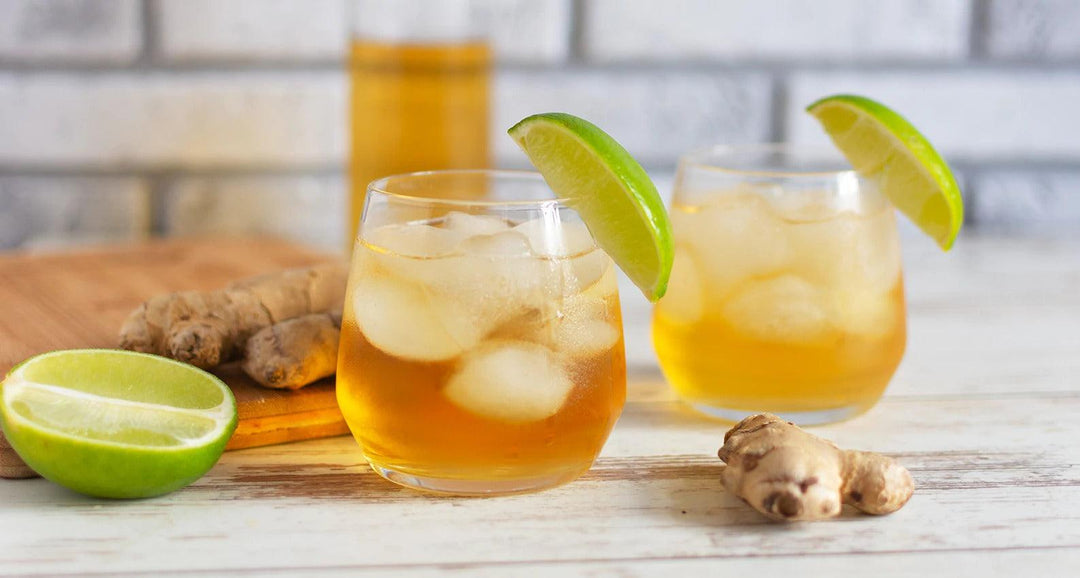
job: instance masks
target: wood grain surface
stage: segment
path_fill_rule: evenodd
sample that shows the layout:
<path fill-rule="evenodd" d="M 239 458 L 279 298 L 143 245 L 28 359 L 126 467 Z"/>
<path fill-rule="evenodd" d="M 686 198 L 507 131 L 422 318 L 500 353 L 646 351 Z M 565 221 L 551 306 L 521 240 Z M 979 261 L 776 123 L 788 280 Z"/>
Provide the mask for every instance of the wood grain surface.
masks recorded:
<path fill-rule="evenodd" d="M 812 431 L 846 446 L 891 454 L 912 471 L 917 491 L 906 507 L 889 517 L 869 517 L 848 510 L 835 522 L 772 524 L 720 487 L 716 454 L 728 425 L 704 419 L 678 404 L 646 357 L 633 359 L 627 407 L 594 468 L 574 483 L 538 494 L 482 499 L 432 497 L 394 486 L 369 470 L 351 437 L 338 437 L 228 452 L 207 476 L 184 490 L 153 500 L 114 502 L 84 498 L 40 479 L 0 482 L 0 575 L 80 574 L 126 575 L 359 576 L 805 576 L 809 577 L 922 576 L 1080 576 L 1080 349 L 1080 242 L 967 238 L 950 254 L 910 247 L 905 258 L 911 337 L 905 362 L 882 402 L 865 415 Z M 632 314 L 626 319 L 628 333 L 642 332 L 648 317 Z"/>
<path fill-rule="evenodd" d="M 211 290 L 245 277 L 325 261 L 328 257 L 281 241 L 266 239 L 206 239 L 169 241 L 93 250 L 45 254 L 0 254 L 0 370 L 1 376 L 17 363 L 33 355 L 57 349 L 116 347 L 118 332 L 123 319 L 141 302 L 156 294 L 180 290 Z M 342 434 L 348 432 L 336 404 L 332 378 L 296 391 L 280 391 L 261 388 L 235 367 L 224 367 L 215 371 L 229 384 L 236 396 L 240 421 L 228 448 L 234 449 Z M 22 477 L 30 473 L 0 436 L 0 477 Z"/>

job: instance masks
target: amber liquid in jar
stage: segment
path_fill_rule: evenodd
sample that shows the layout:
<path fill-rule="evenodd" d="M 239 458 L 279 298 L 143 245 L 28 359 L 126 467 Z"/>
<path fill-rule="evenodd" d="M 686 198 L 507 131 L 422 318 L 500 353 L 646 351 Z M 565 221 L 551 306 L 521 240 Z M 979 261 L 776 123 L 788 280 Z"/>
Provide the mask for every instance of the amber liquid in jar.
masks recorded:
<path fill-rule="evenodd" d="M 352 43 L 349 55 L 349 70 L 351 86 L 351 129 L 350 184 L 347 249 L 352 249 L 368 183 L 379 177 L 409 172 L 457 168 L 485 168 L 490 164 L 488 140 L 492 52 L 484 42 L 398 44 L 359 40 Z"/>

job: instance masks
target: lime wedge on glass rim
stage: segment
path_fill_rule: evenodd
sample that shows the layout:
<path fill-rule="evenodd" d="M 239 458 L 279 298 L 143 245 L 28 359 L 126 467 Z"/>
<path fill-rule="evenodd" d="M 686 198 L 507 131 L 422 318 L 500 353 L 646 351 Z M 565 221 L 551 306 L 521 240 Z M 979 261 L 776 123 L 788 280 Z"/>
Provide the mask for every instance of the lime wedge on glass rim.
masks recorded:
<path fill-rule="evenodd" d="M 835 95 L 818 100 L 805 109 L 819 121 L 832 140 L 860 175 L 877 181 L 882 191 L 898 209 L 945 250 L 952 246 L 963 223 L 963 202 L 958 185 L 949 167 L 924 136 L 903 117 L 880 103 L 864 97 L 852 95 Z"/>
<path fill-rule="evenodd" d="M 0 424 L 9 443 L 28 466 L 46 478 L 75 491 L 92 496 L 112 498 L 140 498 L 161 495 L 186 486 L 206 473 L 217 462 L 237 424 L 236 402 L 229 388 L 215 376 L 192 366 L 158 356 L 119 350 L 66 350 L 37 355 L 15 367 L 0 384 Z"/>
<path fill-rule="evenodd" d="M 527 117 L 509 129 L 508 133 L 523 150 L 554 192 L 578 212 L 598 244 L 642 291 L 651 302 L 664 296 L 672 267 L 674 248 L 670 221 L 655 186 L 639 163 L 613 138 L 588 121 L 566 113 L 544 113 Z"/>

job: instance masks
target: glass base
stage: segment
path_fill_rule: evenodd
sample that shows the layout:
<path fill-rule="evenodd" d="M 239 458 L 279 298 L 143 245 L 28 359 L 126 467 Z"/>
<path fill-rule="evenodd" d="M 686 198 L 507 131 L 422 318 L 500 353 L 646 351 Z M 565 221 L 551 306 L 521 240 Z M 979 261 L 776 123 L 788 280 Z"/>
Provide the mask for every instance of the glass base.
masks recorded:
<path fill-rule="evenodd" d="M 529 493 L 551 488 L 571 482 L 588 470 L 590 466 L 532 477 L 501 480 L 470 480 L 432 477 L 406 473 L 369 461 L 370 466 L 379 475 L 391 482 L 412 489 L 430 493 L 452 496 L 493 496 Z"/>
<path fill-rule="evenodd" d="M 870 406 L 849 406 L 811 411 L 780 411 L 733 409 L 710 406 L 698 403 L 689 403 L 690 407 L 707 416 L 729 422 L 736 423 L 749 416 L 768 411 L 787 421 L 792 422 L 800 426 L 807 426 L 822 425 L 847 420 L 857 416 L 868 410 Z"/>

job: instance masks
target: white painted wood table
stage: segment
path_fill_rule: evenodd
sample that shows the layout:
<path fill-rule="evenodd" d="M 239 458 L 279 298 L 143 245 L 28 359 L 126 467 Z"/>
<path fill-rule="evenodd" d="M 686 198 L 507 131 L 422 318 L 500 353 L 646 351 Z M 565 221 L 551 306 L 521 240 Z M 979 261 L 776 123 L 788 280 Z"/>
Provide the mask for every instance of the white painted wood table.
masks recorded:
<path fill-rule="evenodd" d="M 869 413 L 848 422 L 813 430 L 844 445 L 893 454 L 912 471 L 918 488 L 912 501 L 896 515 L 878 518 L 849 514 L 833 522 L 789 525 L 770 523 L 719 487 L 717 451 L 726 427 L 683 410 L 672 398 L 649 359 L 642 336 L 648 320 L 635 310 L 627 326 L 633 356 L 629 403 L 598 463 L 584 478 L 566 486 L 534 495 L 484 499 L 437 498 L 406 491 L 378 478 L 364 464 L 351 438 L 344 437 L 227 453 L 208 475 L 189 488 L 158 499 L 124 502 L 96 500 L 75 495 L 44 480 L 0 481 L 0 575 L 64 574 L 353 575 L 588 575 L 592 576 L 789 574 L 793 576 L 994 575 L 1080 576 L 1080 241 L 966 238 L 947 256 L 917 242 L 906 247 L 910 326 L 908 354 L 885 399 Z"/>

